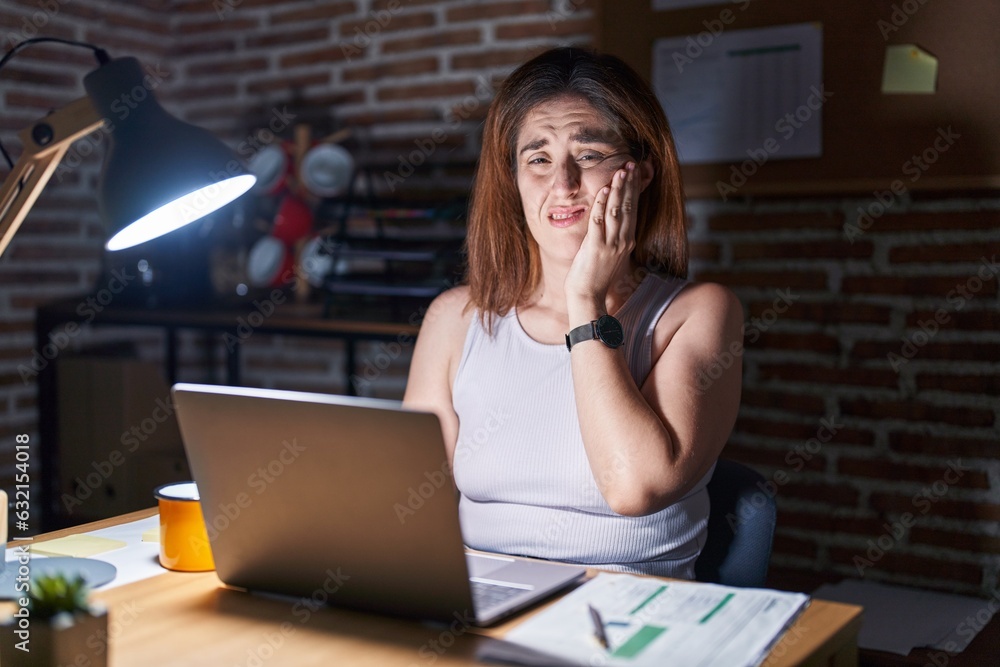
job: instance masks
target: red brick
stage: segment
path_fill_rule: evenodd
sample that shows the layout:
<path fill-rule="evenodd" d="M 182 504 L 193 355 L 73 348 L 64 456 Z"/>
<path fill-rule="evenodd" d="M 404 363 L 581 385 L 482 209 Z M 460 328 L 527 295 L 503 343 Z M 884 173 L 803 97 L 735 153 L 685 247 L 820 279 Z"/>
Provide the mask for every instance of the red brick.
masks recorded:
<path fill-rule="evenodd" d="M 190 77 L 209 76 L 222 74 L 245 73 L 253 73 L 266 71 L 268 67 L 268 60 L 262 57 L 246 57 L 248 58 L 228 59 L 192 64 L 187 67 L 187 73 Z"/>
<path fill-rule="evenodd" d="M 430 12 L 423 13 L 400 14 L 390 15 L 389 21 L 378 21 L 369 16 L 356 21 L 343 22 L 340 27 L 340 34 L 345 37 L 355 36 L 357 30 L 367 35 L 379 32 L 394 32 L 432 27 L 436 24 L 436 16 Z"/>
<path fill-rule="evenodd" d="M 174 33 L 182 35 L 205 35 L 220 32 L 231 34 L 250 31 L 259 27 L 259 20 L 242 14 L 240 18 L 231 17 L 221 21 L 217 16 L 210 19 L 198 21 L 183 21 L 173 27 Z"/>
<path fill-rule="evenodd" d="M 348 54 L 342 44 L 338 46 L 326 47 L 285 55 L 281 57 L 279 61 L 281 68 L 291 68 L 306 65 L 339 62 L 348 58 Z"/>
<path fill-rule="evenodd" d="M 872 255 L 873 245 L 868 242 L 861 242 L 849 243 L 845 241 L 818 240 L 806 242 L 759 243 L 734 243 L 733 248 L 733 259 L 737 261 L 756 260 L 789 259 L 852 259 L 867 258 Z"/>
<path fill-rule="evenodd" d="M 510 49 L 494 49 L 483 52 L 455 54 L 451 58 L 451 70 L 472 69 L 479 70 L 488 68 L 520 64 L 529 60 L 549 48 L 547 45 L 541 46 Z"/>
<path fill-rule="evenodd" d="M 247 36 L 245 44 L 249 48 L 266 48 L 285 45 L 296 44 L 301 45 L 308 42 L 322 42 L 328 40 L 330 31 L 328 26 L 317 26 L 317 27 L 281 32 L 264 32 Z"/>
<path fill-rule="evenodd" d="M 976 375 L 966 374 L 955 375 L 935 374 L 918 374 L 916 378 L 917 388 L 923 390 L 939 390 L 985 394 L 996 396 L 1000 395 L 1000 373 Z"/>
<path fill-rule="evenodd" d="M 22 333 L 30 331 L 33 331 L 33 323 L 29 320 L 23 320 L 19 321 L 0 321 L 0 333 Z M 6 283 L 7 277 L 3 275 L 3 279 Z"/>
<path fill-rule="evenodd" d="M 195 13 L 208 14 L 213 16 L 220 21 L 220 10 L 222 19 L 224 19 L 233 11 L 237 9 L 244 9 L 252 7 L 271 6 L 282 4 L 282 0 L 239 0 L 238 7 L 235 0 L 231 0 L 229 4 L 233 5 L 232 10 L 228 7 L 214 8 L 211 3 L 206 3 L 205 0 L 193 0 L 189 2 L 178 2 L 175 0 L 171 5 L 170 11 L 173 13 Z"/>
<path fill-rule="evenodd" d="M 862 360 L 873 359 L 885 359 L 888 363 L 890 354 L 897 355 L 902 359 L 907 360 L 907 352 L 911 359 L 928 360 L 932 359 L 984 361 L 1000 358 L 1000 343 L 957 342 L 931 342 L 921 346 L 914 346 L 915 354 L 904 342 L 903 337 L 896 341 L 860 341 L 855 343 L 850 353 L 853 358 Z M 922 335 L 918 337 L 911 333 L 905 340 L 916 342 L 924 339 Z M 893 357 L 893 362 L 901 363 Z"/>
<path fill-rule="evenodd" d="M 773 332 L 759 333 L 748 327 L 746 346 L 748 350 L 766 349 L 775 349 L 793 351 L 808 351 L 826 354 L 838 354 L 840 350 L 839 340 L 835 337 L 819 333 Z M 750 339 L 756 335 L 757 340 L 751 344 Z"/>
<path fill-rule="evenodd" d="M 0 13 L 4 23 L 14 29 L 5 32 L 2 36 L 4 52 L 15 42 L 20 43 L 25 39 L 36 36 L 38 33 L 34 25 L 29 23 L 31 29 L 25 30 L 25 17 L 16 18 L 12 16 L 8 17 Z M 79 38 L 74 29 L 68 25 L 53 21 L 49 21 L 44 27 L 43 32 L 45 36 L 62 38 L 71 40 Z M 70 53 L 75 55 L 76 62 L 80 61 L 81 50 L 63 46 L 64 51 L 68 48 Z M 97 64 L 93 59 L 88 62 Z"/>
<path fill-rule="evenodd" d="M 894 432 L 889 435 L 889 442 L 891 449 L 897 452 L 908 454 L 918 454 L 942 457 L 1000 458 L 1000 441 L 995 438 L 990 439 L 967 438 L 951 436 L 916 433 Z"/>
<path fill-rule="evenodd" d="M 30 61 L 35 61 L 48 63 L 75 64 L 80 62 L 81 50 L 57 45 L 38 44 L 26 49 L 21 50 L 16 57 L 17 61 L 23 63 Z M 67 3 L 66 8 L 67 8 L 74 3 Z M 9 40 L 5 43 L 9 46 Z"/>
<path fill-rule="evenodd" d="M 365 101 L 365 93 L 362 89 L 322 94 L 310 94 L 309 99 L 310 105 L 315 108 L 329 107 L 350 104 L 360 103 Z"/>
<path fill-rule="evenodd" d="M 989 258 L 984 254 L 986 247 L 981 243 L 968 243 L 964 244 L 926 244 L 899 246 L 889 249 L 889 261 L 895 263 L 901 263 L 920 262 L 924 263 L 935 262 L 980 262 L 984 257 Z"/>
<path fill-rule="evenodd" d="M 720 247 L 717 243 L 694 242 L 689 245 L 689 255 L 691 259 L 707 261 L 718 261 L 720 254 Z M 485 115 L 485 104 L 484 106 L 484 117 Z"/>
<path fill-rule="evenodd" d="M 83 41 L 98 45 L 116 54 L 121 53 L 135 56 L 142 60 L 146 60 L 167 54 L 170 49 L 170 38 L 152 40 L 148 35 L 140 35 L 121 32 L 111 33 L 106 30 L 88 29 L 84 34 Z"/>
<path fill-rule="evenodd" d="M 164 36 L 169 34 L 169 23 L 160 19 L 152 20 L 143 19 L 128 13 L 114 11 L 110 11 L 103 14 L 100 20 L 110 26 L 123 27 L 129 29 L 129 31 L 137 31 L 149 33 L 160 36 Z"/>
<path fill-rule="evenodd" d="M 100 244 L 83 245 L 85 244 L 61 245 L 26 243 L 19 243 L 8 251 L 5 255 L 10 258 L 24 261 L 45 260 L 100 259 L 102 250 Z"/>
<path fill-rule="evenodd" d="M 863 564 L 866 576 L 874 570 L 891 574 L 907 574 L 944 580 L 951 580 L 978 586 L 982 584 L 982 568 L 978 565 L 896 552 L 888 551 L 870 565 Z M 861 547 L 854 549 L 831 547 L 830 552 L 831 559 L 836 563 L 857 568 L 855 557 L 867 560 L 866 552 L 869 547 Z"/>
<path fill-rule="evenodd" d="M 382 53 L 388 54 L 443 47 L 479 43 L 481 39 L 481 31 L 477 28 L 466 29 L 438 32 L 434 34 L 417 37 L 413 37 L 384 41 L 381 46 Z"/>
<path fill-rule="evenodd" d="M 416 149 L 415 141 L 419 141 L 423 142 L 428 139 L 428 134 L 422 137 L 400 138 L 388 138 L 370 142 L 369 147 L 372 152 L 380 151 L 403 154 L 408 153 Z M 463 135 L 445 135 L 441 141 L 432 142 L 439 148 L 458 147 L 463 147 L 468 139 Z"/>
<path fill-rule="evenodd" d="M 699 272 L 697 277 L 698 281 L 711 282 L 717 282 L 727 286 L 738 287 L 750 287 L 762 289 L 825 290 L 827 286 L 827 275 L 821 271 L 741 271 L 709 270 Z"/>
<path fill-rule="evenodd" d="M 786 528 L 795 528 L 824 534 L 837 533 L 843 533 L 875 537 L 885 532 L 884 526 L 885 520 L 875 517 L 853 516 L 838 514 L 832 514 L 828 511 L 816 512 L 811 512 L 804 510 L 790 510 L 779 507 L 777 525 Z"/>
<path fill-rule="evenodd" d="M 919 543 L 958 550 L 994 554 L 1000 552 L 1000 538 L 978 534 L 972 534 L 933 529 L 916 526 L 910 530 L 910 542 Z"/>
<path fill-rule="evenodd" d="M 380 62 L 376 64 L 362 66 L 351 69 L 343 69 L 341 76 L 343 81 L 371 81 L 383 78 L 437 72 L 439 65 L 437 57 L 428 56 L 421 58 L 412 58 L 394 62 Z"/>
<path fill-rule="evenodd" d="M 838 462 L 838 472 L 847 475 L 887 480 L 914 482 L 924 484 L 932 484 L 938 481 L 944 481 L 949 488 L 953 487 L 986 489 L 990 487 L 988 475 L 980 470 L 958 470 L 959 475 L 953 484 L 947 482 L 954 477 L 955 471 L 948 465 L 928 466 L 911 464 L 879 458 L 860 459 L 841 457 Z"/>
<path fill-rule="evenodd" d="M 435 109 L 405 108 L 407 109 L 373 110 L 341 115 L 341 119 L 344 125 L 349 127 L 379 125 L 428 121 L 442 121 L 440 112 Z"/>
<path fill-rule="evenodd" d="M 735 460 L 750 466 L 766 466 L 781 469 L 787 469 L 789 465 L 785 460 L 789 453 L 794 451 L 792 447 L 777 449 L 744 445 L 734 442 L 728 442 L 725 447 L 723 453 L 724 458 Z M 802 460 L 805 469 L 817 471 L 822 471 L 826 465 L 826 460 L 822 455 L 808 457 L 795 455 L 797 461 Z"/>
<path fill-rule="evenodd" d="M 270 24 L 275 25 L 297 22 L 310 22 L 338 17 L 358 12 L 355 2 L 323 2 L 311 7 L 280 12 L 275 11 L 270 14 Z"/>
<path fill-rule="evenodd" d="M 17 269 L 0 273 L 0 284 L 8 285 L 12 284 L 23 285 L 54 284 L 69 284 L 76 285 L 79 281 L 80 273 L 70 270 L 52 270 L 23 267 L 17 267 Z"/>
<path fill-rule="evenodd" d="M 969 278 L 964 276 L 930 276 L 924 275 L 907 277 L 878 275 L 854 275 L 843 277 L 840 290 L 846 294 L 881 294 L 914 297 L 930 296 L 943 298 L 960 286 L 964 286 Z M 973 294 L 973 298 L 991 297 L 997 295 L 997 281 L 992 280 L 984 283 L 981 289 Z"/>
<path fill-rule="evenodd" d="M 830 384 L 852 386 L 867 386 L 897 388 L 899 384 L 899 374 L 889 369 L 858 368 L 834 368 L 802 364 L 762 364 L 758 365 L 758 379 L 763 380 L 781 380 L 797 382 Z"/>
<path fill-rule="evenodd" d="M 544 14 L 551 10 L 551 3 L 547 0 L 514 0 L 516 1 L 496 2 L 488 4 L 481 2 L 471 6 L 452 8 L 447 11 L 446 18 L 448 22 L 472 21 L 499 18 L 506 18 L 514 16 L 525 16 L 533 14 Z"/>
<path fill-rule="evenodd" d="M 37 93 L 32 93 L 16 90 L 6 90 L 5 97 L 7 108 L 18 107 L 22 107 L 38 109 L 47 114 L 48 112 L 62 107 L 72 101 L 72 94 L 60 95 L 53 95 Z"/>
<path fill-rule="evenodd" d="M 220 98 L 226 98 L 235 97 L 237 93 L 237 85 L 232 82 L 219 82 L 214 84 L 204 85 L 186 85 L 169 91 L 169 95 L 172 99 L 181 100 L 216 100 Z"/>
<path fill-rule="evenodd" d="M 28 69 L 22 67 L 12 66 L 9 62 L 3 70 L 3 77 L 8 81 L 15 81 L 38 85 L 50 86 L 56 88 L 73 88 L 78 82 L 80 78 L 67 74 L 33 68 Z"/>
<path fill-rule="evenodd" d="M 209 40 L 202 38 L 176 40 L 170 50 L 174 58 L 187 60 L 192 55 L 200 55 L 218 56 L 235 53 L 237 47 L 236 39 L 224 39 L 219 36 Z"/>
<path fill-rule="evenodd" d="M 978 310 L 974 311 L 964 310 L 957 312 L 953 310 L 950 304 L 941 308 L 943 312 L 927 310 L 910 313 L 907 317 L 907 328 L 919 328 L 921 323 L 930 329 L 932 320 L 940 329 L 952 329 L 976 331 L 995 331 L 1000 330 L 1000 310 Z"/>
<path fill-rule="evenodd" d="M 311 74 L 263 79 L 256 80 L 246 86 L 248 94 L 256 94 L 286 89 L 291 90 L 299 89 L 311 86 L 325 85 L 329 82 L 330 72 L 317 72 Z"/>
<path fill-rule="evenodd" d="M 995 415 L 993 410 L 977 408 L 953 406 L 940 406 L 918 401 L 868 400 L 859 400 L 841 399 L 841 412 L 845 415 L 877 419 L 902 419 L 910 421 L 940 422 L 966 426 L 988 427 L 994 425 Z"/>
<path fill-rule="evenodd" d="M 80 222 L 75 222 L 34 219 L 28 219 L 17 232 L 15 243 L 30 237 L 39 236 L 43 238 L 50 238 L 56 235 L 71 235 L 78 234 L 80 230 Z"/>
<path fill-rule="evenodd" d="M 786 484 L 779 487 L 779 494 L 785 498 L 792 498 L 814 502 L 824 503 L 840 507 L 853 507 L 857 505 L 860 497 L 859 491 L 855 488 L 846 484 L 836 484 L 796 482 Z"/>
<path fill-rule="evenodd" d="M 449 81 L 451 82 L 428 83 L 403 86 L 392 86 L 379 89 L 376 96 L 379 101 L 389 101 L 408 100 L 416 98 L 433 98 L 469 94 L 475 92 L 475 84 L 470 81 Z"/>
<path fill-rule="evenodd" d="M 1000 211 L 971 211 L 969 212 L 946 212 L 924 213 L 923 212 L 885 215 L 875 220 L 865 233 L 877 233 L 911 231 L 940 231 L 985 229 L 992 230 L 1000 228 Z"/>
<path fill-rule="evenodd" d="M 712 231 L 752 232 L 765 230 L 782 229 L 840 229 L 844 221 L 843 217 L 840 213 L 832 212 L 819 212 L 815 213 L 757 213 L 748 214 L 740 213 L 725 213 L 710 217 L 709 226 Z"/>
<path fill-rule="evenodd" d="M 932 503 L 927 515 L 959 519 L 965 521 L 975 521 L 996 522 L 1000 521 L 1000 504 L 993 504 L 982 502 L 947 500 L 932 496 L 928 500 Z M 914 502 L 914 496 L 906 496 L 884 493 L 873 493 L 869 501 L 872 508 L 878 511 L 899 513 L 908 512 L 913 512 L 918 509 Z"/>
<path fill-rule="evenodd" d="M 771 390 L 753 389 L 745 389 L 742 394 L 742 403 L 746 405 L 765 408 L 774 408 L 815 415 L 819 417 L 825 413 L 825 404 L 822 396 L 804 394 L 800 392 L 787 392 Z"/>
<path fill-rule="evenodd" d="M 506 40 L 514 40 L 543 37 L 552 37 L 592 33 L 594 26 L 593 21 L 589 19 L 569 19 L 561 21 L 522 22 L 495 26 L 495 34 L 497 39 Z"/>
<path fill-rule="evenodd" d="M 372 5 L 372 10 L 376 12 L 387 10 L 391 11 L 404 5 L 406 8 L 430 5 L 439 6 L 448 2 L 454 2 L 457 0 L 373 0 Z"/>
<path fill-rule="evenodd" d="M 734 428 L 735 432 L 801 441 L 816 437 L 821 425 L 817 421 L 804 424 L 758 418 L 740 416 Z M 874 434 L 870 432 L 851 428 L 839 427 L 830 442 L 855 445 L 866 446 L 873 444 L 874 440 Z"/>

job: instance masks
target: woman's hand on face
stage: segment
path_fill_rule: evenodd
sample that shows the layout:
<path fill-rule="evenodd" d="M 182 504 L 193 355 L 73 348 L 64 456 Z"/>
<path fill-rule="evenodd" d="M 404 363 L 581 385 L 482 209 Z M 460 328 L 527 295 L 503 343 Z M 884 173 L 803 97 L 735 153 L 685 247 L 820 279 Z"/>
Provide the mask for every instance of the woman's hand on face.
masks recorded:
<path fill-rule="evenodd" d="M 636 163 L 630 159 L 623 167 L 615 171 L 610 185 L 603 188 L 598 194 L 591 208 L 587 232 L 567 275 L 564 287 L 568 301 L 593 303 L 600 309 L 605 308 L 605 299 L 613 280 L 623 263 L 627 265 L 635 244 L 636 212 L 639 193 L 639 175 Z"/>

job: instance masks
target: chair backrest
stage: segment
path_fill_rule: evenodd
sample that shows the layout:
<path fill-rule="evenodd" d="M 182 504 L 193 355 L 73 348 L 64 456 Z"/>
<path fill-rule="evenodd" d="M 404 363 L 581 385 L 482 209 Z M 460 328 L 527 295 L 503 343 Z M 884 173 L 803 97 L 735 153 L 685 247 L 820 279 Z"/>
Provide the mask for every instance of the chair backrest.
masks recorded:
<path fill-rule="evenodd" d="M 764 587 L 771 552 L 776 518 L 776 504 L 762 475 L 735 461 L 720 459 L 717 463 L 713 476 L 707 487 L 711 505 L 708 522 L 706 543 L 695 565 L 696 578 L 700 581 L 743 587 Z"/>

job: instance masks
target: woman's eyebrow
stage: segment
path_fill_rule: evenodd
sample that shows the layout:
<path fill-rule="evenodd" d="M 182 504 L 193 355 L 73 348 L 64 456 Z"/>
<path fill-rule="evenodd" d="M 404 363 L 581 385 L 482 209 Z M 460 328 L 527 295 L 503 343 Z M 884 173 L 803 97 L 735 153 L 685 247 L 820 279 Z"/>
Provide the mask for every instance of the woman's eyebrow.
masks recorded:
<path fill-rule="evenodd" d="M 524 145 L 518 152 L 519 155 L 524 153 L 528 151 L 540 149 L 548 144 L 548 140 L 544 138 L 540 138 L 532 141 Z"/>
<path fill-rule="evenodd" d="M 582 128 L 570 136 L 570 140 L 576 143 L 591 144 L 597 143 L 599 144 L 614 145 L 621 143 L 621 139 L 615 133 L 592 128 Z"/>

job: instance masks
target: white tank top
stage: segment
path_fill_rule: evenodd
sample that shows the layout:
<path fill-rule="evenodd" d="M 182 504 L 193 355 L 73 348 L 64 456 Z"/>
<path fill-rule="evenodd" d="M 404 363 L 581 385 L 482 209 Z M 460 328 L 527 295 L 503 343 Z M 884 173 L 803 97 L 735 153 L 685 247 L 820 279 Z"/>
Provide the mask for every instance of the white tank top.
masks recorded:
<path fill-rule="evenodd" d="M 705 486 L 713 473 L 711 469 L 682 499 L 661 511 L 648 516 L 628 517 L 614 513 L 601 495 L 585 453 L 575 403 L 569 354 L 564 344 L 542 344 L 527 336 L 513 310 L 494 321 L 494 337 L 490 337 L 475 316 L 469 328 L 453 389 L 453 403 L 460 422 L 453 470 L 459 491 L 461 524 L 466 545 L 476 549 L 599 566 L 614 570 L 693 579 L 695 561 L 705 541 L 709 503 Z M 633 378 L 640 388 L 652 367 L 652 338 L 655 325 L 676 294 L 687 284 L 685 280 L 648 275 L 616 315 L 625 329 L 624 353 Z"/>

